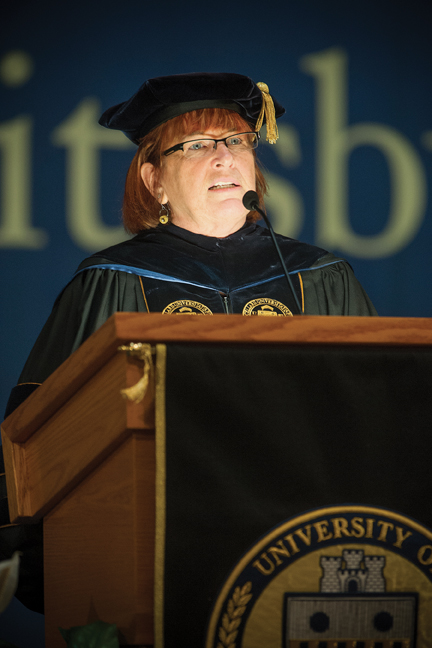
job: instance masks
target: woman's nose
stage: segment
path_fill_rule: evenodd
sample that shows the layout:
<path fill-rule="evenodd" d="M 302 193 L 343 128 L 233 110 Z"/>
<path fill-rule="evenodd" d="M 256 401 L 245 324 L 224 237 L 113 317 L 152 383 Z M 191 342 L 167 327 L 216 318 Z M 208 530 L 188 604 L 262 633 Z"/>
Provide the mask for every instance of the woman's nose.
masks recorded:
<path fill-rule="evenodd" d="M 215 143 L 215 149 L 213 155 L 213 160 L 217 163 L 231 163 L 233 160 L 233 154 L 227 146 L 225 142 L 221 141 Z"/>

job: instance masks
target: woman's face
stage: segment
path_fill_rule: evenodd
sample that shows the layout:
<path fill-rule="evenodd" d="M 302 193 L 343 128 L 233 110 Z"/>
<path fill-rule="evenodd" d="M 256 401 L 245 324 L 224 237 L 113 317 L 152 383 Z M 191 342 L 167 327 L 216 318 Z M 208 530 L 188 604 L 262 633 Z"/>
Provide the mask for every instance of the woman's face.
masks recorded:
<path fill-rule="evenodd" d="M 219 142 L 216 149 L 209 155 L 195 159 L 185 158 L 181 150 L 163 158 L 160 177 L 154 194 L 160 203 L 169 203 L 173 223 L 192 232 L 221 237 L 229 235 L 243 226 L 248 210 L 243 206 L 242 199 L 245 193 L 256 188 L 255 171 L 255 159 L 252 149 L 233 154 L 223 142 Z M 167 148 L 181 142 L 202 137 L 220 139 L 241 131 L 213 128 L 204 132 L 195 132 L 167 145 Z M 146 181 L 152 174 L 145 163 L 142 169 L 143 181 L 149 186 Z"/>

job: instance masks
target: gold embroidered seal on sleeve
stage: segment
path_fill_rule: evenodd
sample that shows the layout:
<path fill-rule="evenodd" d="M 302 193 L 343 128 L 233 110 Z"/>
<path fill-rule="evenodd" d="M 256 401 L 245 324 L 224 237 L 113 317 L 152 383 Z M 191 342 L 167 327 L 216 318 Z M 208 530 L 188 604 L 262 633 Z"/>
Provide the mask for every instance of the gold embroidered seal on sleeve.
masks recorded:
<path fill-rule="evenodd" d="M 205 305 L 195 301 L 187 300 L 178 300 L 173 302 L 166 306 L 162 312 L 162 314 L 176 314 L 209 315 L 213 315 L 212 311 Z"/>
<path fill-rule="evenodd" d="M 243 308 L 242 315 L 249 316 L 291 316 L 293 315 L 289 308 L 280 302 L 276 300 L 268 298 L 260 298 L 249 301 Z"/>

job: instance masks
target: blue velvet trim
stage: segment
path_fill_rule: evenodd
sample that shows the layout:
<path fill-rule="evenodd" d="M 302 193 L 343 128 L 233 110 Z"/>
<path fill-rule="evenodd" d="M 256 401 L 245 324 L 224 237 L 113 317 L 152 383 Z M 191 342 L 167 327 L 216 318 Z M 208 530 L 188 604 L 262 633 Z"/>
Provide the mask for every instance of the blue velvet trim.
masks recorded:
<path fill-rule="evenodd" d="M 178 278 L 142 268 L 132 266 L 117 264 L 96 264 L 94 265 L 85 267 L 77 272 L 74 277 L 87 270 L 99 269 L 102 270 L 110 270 L 132 274 L 157 280 L 185 284 L 213 290 L 218 290 L 217 286 L 201 284 L 195 282 L 183 280 Z M 272 281 L 284 277 L 283 272 L 261 281 L 250 283 L 237 288 L 233 292 L 252 287 Z M 294 270 L 289 272 L 290 275 L 311 270 L 318 269 L 340 262 L 340 258 L 336 260 L 320 266 Z"/>

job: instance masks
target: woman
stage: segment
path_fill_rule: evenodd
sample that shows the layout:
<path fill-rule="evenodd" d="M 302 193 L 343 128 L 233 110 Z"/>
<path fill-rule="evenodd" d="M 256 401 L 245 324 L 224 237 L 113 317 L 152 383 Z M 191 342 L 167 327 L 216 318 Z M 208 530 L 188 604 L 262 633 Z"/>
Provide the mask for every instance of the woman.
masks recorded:
<path fill-rule="evenodd" d="M 268 230 L 256 224 L 259 214 L 246 210 L 241 199 L 247 191 L 256 189 L 262 208 L 266 185 L 255 156 L 261 124 L 267 122 L 267 138 L 274 143 L 277 138 L 276 118 L 285 113 L 281 105 L 270 97 L 267 87 L 241 75 L 196 73 L 152 79 L 146 82 L 130 100 L 107 110 L 99 122 L 106 127 L 121 130 L 139 146 L 127 176 L 123 213 L 125 228 L 136 237 L 92 256 L 81 264 L 75 276 L 58 298 L 51 315 L 32 351 L 8 405 L 8 413 L 41 383 L 89 336 L 115 311 L 157 312 L 176 314 L 240 313 L 244 315 L 290 315 L 297 312 L 296 301 L 289 289 Z M 375 315 L 375 310 L 346 262 L 321 249 L 278 235 L 278 241 L 302 311 L 312 315 Z"/>
<path fill-rule="evenodd" d="M 256 189 L 262 209 L 266 185 L 255 156 L 261 124 L 266 123 L 268 140 L 273 144 L 277 138 L 276 119 L 284 113 L 282 106 L 272 99 L 265 84 L 256 84 L 247 77 L 235 74 L 189 74 L 153 79 L 146 82 L 131 99 L 106 111 L 99 122 L 104 126 L 121 130 L 139 146 L 128 173 L 124 202 L 125 228 L 136 236 L 132 239 L 94 255 L 82 263 L 74 277 L 59 296 L 10 397 L 6 414 L 10 413 L 115 311 L 159 312 L 173 314 L 241 313 L 245 315 L 287 316 L 298 312 L 297 302 L 305 314 L 356 315 L 374 315 L 375 311 L 348 264 L 321 249 L 278 235 L 278 242 L 293 283 L 296 299 L 289 288 L 268 230 L 256 224 L 259 215 L 243 206 L 243 194 Z M 0 549 L 7 558 L 15 548 L 22 548 L 24 570 L 21 574 L 19 598 L 32 609 L 42 610 L 40 595 L 41 525 L 31 528 L 13 527 L 13 536 Z"/>

